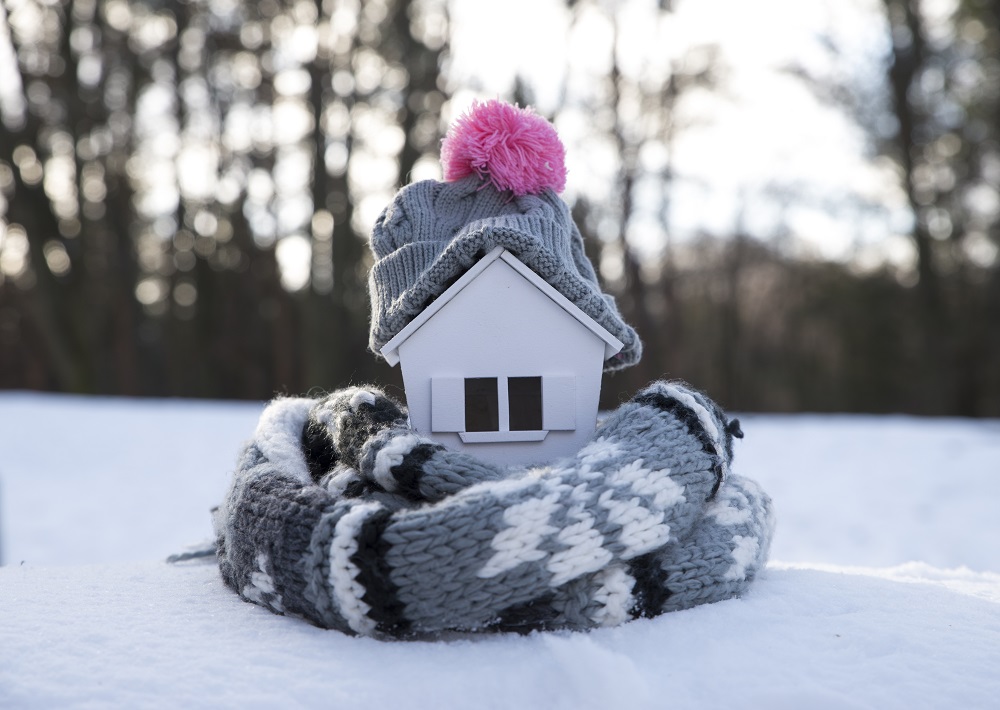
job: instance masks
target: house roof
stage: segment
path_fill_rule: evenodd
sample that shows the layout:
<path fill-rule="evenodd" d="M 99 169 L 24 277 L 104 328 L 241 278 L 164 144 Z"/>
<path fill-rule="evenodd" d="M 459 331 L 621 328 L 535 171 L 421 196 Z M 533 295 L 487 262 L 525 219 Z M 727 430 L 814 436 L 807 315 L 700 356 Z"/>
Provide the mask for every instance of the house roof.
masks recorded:
<path fill-rule="evenodd" d="M 395 366 L 399 361 L 399 348 L 407 339 L 429 320 L 459 293 L 483 273 L 494 261 L 501 260 L 510 266 L 543 294 L 598 337 L 605 342 L 605 359 L 612 357 L 623 348 L 623 343 L 503 247 L 497 246 L 464 274 L 410 322 L 379 351 L 391 366 Z"/>

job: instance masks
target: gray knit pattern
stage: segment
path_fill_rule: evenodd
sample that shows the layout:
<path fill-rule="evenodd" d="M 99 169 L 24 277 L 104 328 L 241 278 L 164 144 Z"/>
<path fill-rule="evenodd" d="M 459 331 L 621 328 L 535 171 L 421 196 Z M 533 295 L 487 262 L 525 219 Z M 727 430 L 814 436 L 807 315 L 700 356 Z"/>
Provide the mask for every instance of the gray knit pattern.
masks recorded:
<path fill-rule="evenodd" d="M 360 635 L 399 637 L 453 630 L 589 629 L 718 601 L 742 594 L 765 565 L 774 526 L 770 499 L 753 481 L 730 473 L 733 437 L 743 435 L 707 397 L 679 382 L 655 382 L 602 421 L 590 443 L 574 455 L 544 467 L 503 469 L 447 449 L 408 428 L 404 409 L 373 387 L 348 388 L 321 399 L 285 398 L 270 403 L 241 459 L 231 487 L 216 516 L 217 550 L 223 580 L 242 597 L 276 613 L 296 615 L 320 626 Z"/>
<path fill-rule="evenodd" d="M 382 347 L 459 277 L 496 246 L 504 247 L 624 344 L 623 350 L 605 362 L 605 370 L 617 370 L 637 363 L 641 355 L 641 344 L 635 331 L 624 322 L 612 297 L 601 292 L 593 267 L 585 254 L 582 237 L 562 199 L 551 190 L 517 197 L 500 191 L 474 176 L 455 182 L 422 181 L 403 187 L 377 220 L 370 238 L 375 261 L 368 280 L 372 307 L 370 347 L 377 355 Z"/>

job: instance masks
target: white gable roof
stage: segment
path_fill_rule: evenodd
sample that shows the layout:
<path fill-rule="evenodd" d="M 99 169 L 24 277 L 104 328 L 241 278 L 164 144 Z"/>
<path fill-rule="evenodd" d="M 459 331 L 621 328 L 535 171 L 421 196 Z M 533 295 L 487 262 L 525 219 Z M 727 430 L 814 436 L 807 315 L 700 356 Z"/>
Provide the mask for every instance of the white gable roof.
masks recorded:
<path fill-rule="evenodd" d="M 529 268 L 503 247 L 498 246 L 480 260 L 402 329 L 399 333 L 383 346 L 380 353 L 392 367 L 399 362 L 398 350 L 405 341 L 495 261 L 502 260 L 514 269 L 532 285 L 585 327 L 605 342 L 605 360 L 618 353 L 623 347 L 623 343 Z"/>

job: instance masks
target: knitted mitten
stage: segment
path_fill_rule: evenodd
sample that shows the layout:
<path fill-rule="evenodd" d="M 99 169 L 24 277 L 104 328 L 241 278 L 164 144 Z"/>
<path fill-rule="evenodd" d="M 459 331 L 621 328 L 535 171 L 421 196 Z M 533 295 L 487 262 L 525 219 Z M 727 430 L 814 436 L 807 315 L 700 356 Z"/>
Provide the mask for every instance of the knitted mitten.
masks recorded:
<path fill-rule="evenodd" d="M 406 427 L 404 410 L 376 389 L 351 388 L 321 400 L 277 400 L 264 412 L 254 441 L 248 447 L 217 522 L 220 565 L 225 582 L 244 597 L 278 612 L 298 614 L 317 624 L 356 633 L 399 635 L 448 629 L 509 628 L 590 628 L 727 598 L 743 592 L 765 562 L 771 535 L 770 500 L 751 482 L 729 473 L 733 437 L 742 434 L 708 398 L 680 383 L 657 382 L 612 413 L 578 454 L 546 467 L 503 469 L 448 450 Z"/>

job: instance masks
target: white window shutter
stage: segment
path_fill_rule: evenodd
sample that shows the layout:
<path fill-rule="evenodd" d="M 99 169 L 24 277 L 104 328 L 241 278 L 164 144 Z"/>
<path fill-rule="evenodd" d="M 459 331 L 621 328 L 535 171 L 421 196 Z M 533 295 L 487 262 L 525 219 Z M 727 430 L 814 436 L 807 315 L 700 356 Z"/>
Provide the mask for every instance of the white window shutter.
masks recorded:
<path fill-rule="evenodd" d="M 454 377 L 433 377 L 431 384 L 431 428 L 433 432 L 461 432 L 465 430 L 464 378 Z"/>
<path fill-rule="evenodd" d="M 543 411 L 543 429 L 551 431 L 570 431 L 576 429 L 577 398 L 576 393 L 576 377 L 571 376 L 543 376 L 542 387 Z"/>

